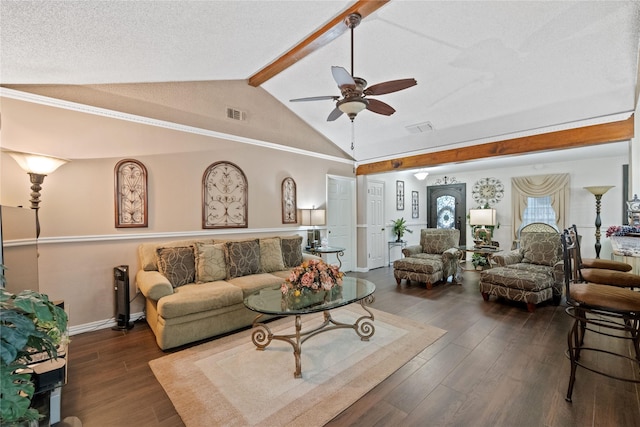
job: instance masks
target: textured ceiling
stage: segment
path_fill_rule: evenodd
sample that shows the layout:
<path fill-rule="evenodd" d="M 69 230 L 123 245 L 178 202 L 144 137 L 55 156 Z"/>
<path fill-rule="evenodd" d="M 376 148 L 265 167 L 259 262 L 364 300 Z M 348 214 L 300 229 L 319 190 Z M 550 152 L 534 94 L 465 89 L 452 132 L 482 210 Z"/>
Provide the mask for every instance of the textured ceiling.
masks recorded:
<path fill-rule="evenodd" d="M 510 135 L 594 119 L 606 121 L 608 116 L 635 110 L 638 78 L 638 51 L 640 35 L 640 1 L 522 2 L 392 1 L 365 19 L 355 31 L 355 74 L 366 79 L 370 85 L 388 80 L 415 77 L 419 85 L 396 93 L 375 97 L 393 106 L 398 111 L 388 118 L 365 110 L 355 119 L 355 150 L 351 152 L 352 128 L 346 115 L 331 123 L 325 119 L 334 107 L 332 101 L 289 103 L 290 98 L 340 94 L 329 70 L 333 64 L 350 69 L 348 32 L 266 82 L 261 86 L 303 120 L 361 162 L 469 145 L 480 140 L 504 139 Z M 0 84 L 81 84 L 235 80 L 245 80 L 326 23 L 353 3 L 344 1 L 4 1 L 0 2 Z M 411 134 L 408 127 L 429 121 L 434 130 Z"/>

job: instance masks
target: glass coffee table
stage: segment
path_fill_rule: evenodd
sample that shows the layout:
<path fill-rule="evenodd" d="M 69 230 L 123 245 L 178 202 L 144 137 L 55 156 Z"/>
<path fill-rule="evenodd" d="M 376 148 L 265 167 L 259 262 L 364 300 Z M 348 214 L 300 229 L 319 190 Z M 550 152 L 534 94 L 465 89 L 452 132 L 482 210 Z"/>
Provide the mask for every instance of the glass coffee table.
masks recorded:
<path fill-rule="evenodd" d="M 366 306 L 374 301 L 375 284 L 367 280 L 353 277 L 343 277 L 343 284 L 328 291 L 321 290 L 316 293 L 303 294 L 298 297 L 283 296 L 279 286 L 262 289 L 244 299 L 244 303 L 247 308 L 258 313 L 253 323 L 252 341 L 259 350 L 263 350 L 274 340 L 279 340 L 287 342 L 292 345 L 296 364 L 294 378 L 301 378 L 301 346 L 308 339 L 323 332 L 341 328 L 352 328 L 362 341 L 368 341 L 375 331 L 373 323 L 374 315 Z M 264 315 L 289 316 L 295 316 L 295 334 L 277 335 L 272 333 L 267 324 L 258 321 Z M 360 317 L 352 324 L 338 322 L 331 317 L 330 310 L 338 308 L 358 301 L 362 307 L 368 314 Z M 302 331 L 302 315 L 323 312 L 324 322 L 319 326 L 308 330 Z"/>

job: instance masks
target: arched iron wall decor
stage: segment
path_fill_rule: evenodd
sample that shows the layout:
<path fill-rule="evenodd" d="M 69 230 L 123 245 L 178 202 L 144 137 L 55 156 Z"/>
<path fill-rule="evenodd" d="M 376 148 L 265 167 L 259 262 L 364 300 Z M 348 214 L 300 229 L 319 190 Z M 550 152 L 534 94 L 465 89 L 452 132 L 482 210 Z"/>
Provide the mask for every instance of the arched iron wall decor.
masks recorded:
<path fill-rule="evenodd" d="M 207 168 L 203 176 L 203 208 L 202 227 L 206 229 L 215 228 L 248 228 L 248 186 L 245 174 L 238 166 L 230 162 L 221 161 L 212 164 Z"/>
<path fill-rule="evenodd" d="M 118 162 L 114 168 L 115 182 L 114 194 L 115 196 L 115 228 L 124 228 L 147 227 L 148 223 L 147 177 L 147 171 L 145 166 L 141 162 L 131 159 L 125 159 Z"/>
<path fill-rule="evenodd" d="M 290 177 L 285 177 L 281 184 L 282 204 L 282 224 L 297 224 L 297 190 L 295 181 Z"/>

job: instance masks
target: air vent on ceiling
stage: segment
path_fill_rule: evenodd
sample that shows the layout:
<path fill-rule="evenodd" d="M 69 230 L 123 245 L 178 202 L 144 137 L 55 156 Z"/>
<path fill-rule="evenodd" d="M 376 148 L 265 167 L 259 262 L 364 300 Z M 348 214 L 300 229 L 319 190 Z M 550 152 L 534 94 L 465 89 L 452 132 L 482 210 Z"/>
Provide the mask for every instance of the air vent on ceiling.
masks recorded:
<path fill-rule="evenodd" d="M 234 108 L 228 107 L 227 106 L 226 112 L 227 118 L 233 120 L 241 121 L 245 121 L 247 117 L 247 116 L 246 112 Z"/>
<path fill-rule="evenodd" d="M 432 131 L 434 130 L 434 128 L 431 122 L 427 121 L 427 122 L 420 123 L 412 125 L 406 126 L 406 130 L 407 129 L 409 133 L 414 134 Z"/>

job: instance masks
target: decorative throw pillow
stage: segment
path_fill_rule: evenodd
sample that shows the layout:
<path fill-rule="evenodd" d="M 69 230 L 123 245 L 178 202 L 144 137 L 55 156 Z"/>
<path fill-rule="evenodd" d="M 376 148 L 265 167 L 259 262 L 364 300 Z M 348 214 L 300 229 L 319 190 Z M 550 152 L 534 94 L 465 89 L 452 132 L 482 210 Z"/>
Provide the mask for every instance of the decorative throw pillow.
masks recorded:
<path fill-rule="evenodd" d="M 548 266 L 552 266 L 562 258 L 560 233 L 535 232 L 521 233 L 520 244 L 523 251 L 523 262 L 528 263 Z"/>
<path fill-rule="evenodd" d="M 226 279 L 225 244 L 206 244 L 198 242 L 195 247 L 195 259 L 196 283 L 206 283 Z"/>
<path fill-rule="evenodd" d="M 281 244 L 283 260 L 285 268 L 291 268 L 299 266 L 302 262 L 302 236 L 294 236 L 292 237 L 281 237 Z"/>
<path fill-rule="evenodd" d="M 167 278 L 174 288 L 190 283 L 195 282 L 195 264 L 193 247 L 160 247 L 156 249 L 157 261 L 159 272 Z"/>
<path fill-rule="evenodd" d="M 227 273 L 226 275 L 227 279 L 260 273 L 260 247 L 258 239 L 243 241 L 229 241 L 225 243 L 225 249 Z"/>
<path fill-rule="evenodd" d="M 260 262 L 262 271 L 267 273 L 277 271 L 285 270 L 283 259 L 280 238 L 277 237 L 273 238 L 259 239 L 260 249 Z"/>

